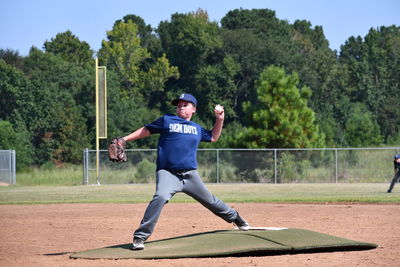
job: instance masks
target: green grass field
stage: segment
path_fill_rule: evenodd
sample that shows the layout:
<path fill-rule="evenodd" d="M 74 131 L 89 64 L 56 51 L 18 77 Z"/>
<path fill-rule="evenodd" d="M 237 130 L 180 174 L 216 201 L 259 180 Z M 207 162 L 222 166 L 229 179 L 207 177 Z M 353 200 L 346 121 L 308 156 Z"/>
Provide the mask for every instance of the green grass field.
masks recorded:
<path fill-rule="evenodd" d="M 339 184 L 207 184 L 208 189 L 219 198 L 229 203 L 252 202 L 313 203 L 342 203 L 346 202 L 357 203 L 400 203 L 400 186 L 394 188 L 394 192 L 390 194 L 386 193 L 388 184 L 384 183 L 358 183 L 348 184 L 341 183 Z M 43 204 L 66 203 L 146 203 L 150 201 L 154 192 L 155 184 L 128 184 L 130 185 L 70 186 L 6 186 L 0 187 L 0 204 Z M 184 194 L 179 193 L 173 198 L 171 202 L 196 202 Z"/>

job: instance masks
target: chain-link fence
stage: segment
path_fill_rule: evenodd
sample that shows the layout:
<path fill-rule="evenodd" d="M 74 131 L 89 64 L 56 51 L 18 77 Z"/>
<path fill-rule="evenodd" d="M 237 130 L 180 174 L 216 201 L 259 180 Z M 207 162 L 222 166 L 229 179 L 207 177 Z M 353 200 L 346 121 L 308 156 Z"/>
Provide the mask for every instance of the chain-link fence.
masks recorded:
<path fill-rule="evenodd" d="M 198 164 L 198 170 L 204 182 L 211 183 L 352 183 L 357 182 L 376 183 L 389 182 L 393 175 L 393 155 L 400 152 L 400 147 L 388 147 L 386 148 L 335 148 L 313 149 L 199 149 L 197 156 Z M 83 153 L 84 159 L 84 184 L 93 184 L 97 183 L 106 184 L 141 183 L 154 182 L 157 152 L 155 149 L 127 149 L 128 163 L 119 163 L 109 162 L 106 150 L 100 150 L 99 177 L 96 177 L 96 151 L 85 149 Z"/>
<path fill-rule="evenodd" d="M 16 182 L 16 154 L 15 150 L 0 150 L 0 182 L 10 184 L 15 184 Z"/>

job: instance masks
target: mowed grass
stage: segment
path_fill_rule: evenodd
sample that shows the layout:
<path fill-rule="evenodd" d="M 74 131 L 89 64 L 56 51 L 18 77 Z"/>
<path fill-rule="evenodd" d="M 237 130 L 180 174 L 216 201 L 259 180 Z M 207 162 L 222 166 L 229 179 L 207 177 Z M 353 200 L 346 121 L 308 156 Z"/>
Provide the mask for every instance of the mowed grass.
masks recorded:
<path fill-rule="evenodd" d="M 214 195 L 228 203 L 255 202 L 307 203 L 341 203 L 345 202 L 358 203 L 393 203 L 400 204 L 400 186 L 395 188 L 391 194 L 385 193 L 389 184 L 383 183 L 342 183 L 338 184 L 205 184 Z M 66 203 L 148 203 L 154 194 L 155 184 L 127 184 L 125 185 L 108 185 L 52 186 L 4 186 L 0 187 L 0 204 L 43 204 Z M 177 193 L 170 202 L 195 202 L 192 198 L 182 193 Z"/>

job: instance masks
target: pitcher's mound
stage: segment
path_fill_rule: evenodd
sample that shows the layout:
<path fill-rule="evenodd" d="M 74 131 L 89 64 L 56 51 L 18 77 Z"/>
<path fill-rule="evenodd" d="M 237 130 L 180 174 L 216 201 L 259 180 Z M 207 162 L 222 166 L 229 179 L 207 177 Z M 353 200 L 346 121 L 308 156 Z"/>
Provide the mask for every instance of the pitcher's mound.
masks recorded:
<path fill-rule="evenodd" d="M 135 251 L 131 250 L 132 244 L 124 244 L 74 253 L 69 257 L 73 258 L 94 259 L 125 259 L 129 258 L 146 259 L 178 258 L 193 257 L 251 256 L 318 252 L 335 251 L 363 250 L 377 248 L 376 244 L 355 241 L 312 231 L 302 229 L 290 228 L 266 227 L 255 227 L 248 231 L 230 230 L 223 230 L 193 234 L 189 235 L 153 241 L 145 243 L 145 249 L 140 251 Z"/>

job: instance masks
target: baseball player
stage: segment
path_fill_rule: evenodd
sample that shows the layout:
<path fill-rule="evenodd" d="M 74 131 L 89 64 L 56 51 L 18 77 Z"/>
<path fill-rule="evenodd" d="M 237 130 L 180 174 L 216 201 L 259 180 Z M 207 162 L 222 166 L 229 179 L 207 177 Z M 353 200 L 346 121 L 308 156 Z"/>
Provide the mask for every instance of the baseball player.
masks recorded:
<path fill-rule="evenodd" d="M 387 192 L 387 193 L 391 193 L 392 190 L 396 182 L 400 182 L 400 154 L 396 154 L 394 157 L 394 170 L 395 174 L 392 180 L 389 188 Z"/>
<path fill-rule="evenodd" d="M 127 142 L 146 137 L 152 134 L 160 134 L 157 152 L 156 185 L 156 191 L 145 212 L 139 227 L 133 234 L 133 250 L 140 250 L 144 249 L 144 243 L 150 236 L 154 229 L 163 207 L 177 192 L 183 192 L 192 197 L 215 214 L 229 223 L 233 223 L 241 230 L 249 230 L 250 226 L 244 219 L 240 217 L 237 211 L 233 209 L 209 192 L 201 179 L 197 170 L 197 161 L 196 157 L 198 145 L 201 141 L 208 142 L 216 142 L 220 137 L 222 130 L 224 118 L 224 110 L 222 106 L 217 105 L 214 111 L 216 122 L 212 130 L 207 130 L 190 120 L 196 111 L 197 101 L 193 95 L 184 93 L 172 101 L 172 104 L 176 106 L 176 115 L 171 114 L 167 114 L 161 117 L 128 135 L 122 138 Z"/>

